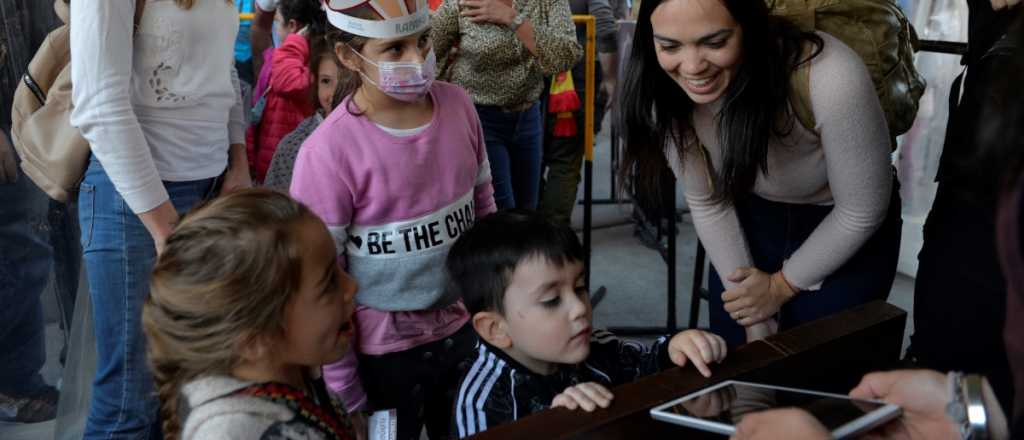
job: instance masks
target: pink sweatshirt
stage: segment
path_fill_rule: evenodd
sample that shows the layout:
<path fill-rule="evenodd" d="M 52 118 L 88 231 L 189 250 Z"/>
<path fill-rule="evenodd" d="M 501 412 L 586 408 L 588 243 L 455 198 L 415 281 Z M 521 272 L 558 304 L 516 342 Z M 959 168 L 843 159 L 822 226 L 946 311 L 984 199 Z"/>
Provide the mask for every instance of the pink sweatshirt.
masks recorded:
<path fill-rule="evenodd" d="M 451 245 L 478 217 L 496 211 L 482 127 L 471 100 L 460 87 L 437 81 L 429 92 L 434 104 L 433 118 L 428 128 L 413 136 L 395 138 L 366 118 L 348 113 L 349 98 L 342 102 L 303 144 L 296 161 L 290 195 L 310 207 L 325 222 L 336 243 L 339 257 L 360 285 L 354 319 L 357 334 L 355 348 L 361 354 L 376 355 L 398 352 L 451 336 L 468 321 L 469 315 L 461 301 L 446 293 L 444 262 Z M 325 367 L 325 378 L 332 389 L 340 395 L 350 411 L 361 409 L 366 399 L 356 371 L 357 358 L 351 351 L 341 362 Z"/>

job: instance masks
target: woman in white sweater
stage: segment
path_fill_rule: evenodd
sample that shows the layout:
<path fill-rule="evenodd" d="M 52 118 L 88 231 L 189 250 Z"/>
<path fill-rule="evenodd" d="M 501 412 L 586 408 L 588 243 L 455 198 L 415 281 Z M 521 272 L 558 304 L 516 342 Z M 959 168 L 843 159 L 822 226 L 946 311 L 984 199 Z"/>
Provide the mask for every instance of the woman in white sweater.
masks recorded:
<path fill-rule="evenodd" d="M 682 180 L 696 230 L 714 266 L 709 277 L 710 328 L 733 345 L 887 296 L 894 278 L 900 239 L 900 204 L 890 161 L 890 136 L 870 75 L 857 54 L 837 39 L 824 33 L 804 33 L 783 18 L 770 16 L 765 2 L 742 0 L 653 0 L 642 3 L 629 67 L 624 82 L 622 125 L 628 133 L 624 169 L 638 169 L 642 184 L 653 180 L 666 161 Z M 805 64 L 809 65 L 810 103 L 817 125 L 811 130 L 803 127 L 790 108 L 792 74 Z"/>
<path fill-rule="evenodd" d="M 251 186 L 245 155 L 243 109 L 233 64 L 233 46 L 238 27 L 238 14 L 231 0 L 108 0 L 76 2 L 71 9 L 71 57 L 74 109 L 70 118 L 90 144 L 93 154 L 79 192 L 81 235 L 92 300 L 98 356 L 90 410 L 84 438 L 123 439 L 161 438 L 151 378 L 147 368 L 140 320 L 142 304 L 148 294 L 149 271 L 179 215 L 204 199 L 221 192 Z M 140 13 L 137 28 L 133 29 L 136 11 Z"/>

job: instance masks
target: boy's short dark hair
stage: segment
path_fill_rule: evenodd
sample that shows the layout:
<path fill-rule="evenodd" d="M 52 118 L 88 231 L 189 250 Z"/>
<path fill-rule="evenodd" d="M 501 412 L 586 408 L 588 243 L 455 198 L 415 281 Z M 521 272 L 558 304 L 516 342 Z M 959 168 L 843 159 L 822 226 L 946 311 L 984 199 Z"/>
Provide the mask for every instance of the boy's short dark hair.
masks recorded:
<path fill-rule="evenodd" d="M 480 220 L 460 237 L 450 250 L 446 264 L 450 289 L 463 300 L 470 314 L 486 311 L 496 311 L 503 314 L 503 302 L 506 290 L 516 266 L 529 257 L 540 256 L 559 267 L 572 262 L 583 261 L 584 253 L 578 237 L 568 226 L 557 225 L 535 212 L 522 209 L 512 209 L 498 212 Z"/>

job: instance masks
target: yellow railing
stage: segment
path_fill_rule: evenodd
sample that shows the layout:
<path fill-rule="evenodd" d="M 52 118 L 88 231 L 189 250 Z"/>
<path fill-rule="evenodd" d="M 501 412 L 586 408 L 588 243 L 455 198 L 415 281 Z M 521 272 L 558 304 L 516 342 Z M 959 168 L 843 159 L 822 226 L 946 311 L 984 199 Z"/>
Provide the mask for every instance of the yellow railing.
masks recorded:
<path fill-rule="evenodd" d="M 584 109 L 584 133 L 585 161 L 593 162 L 594 137 L 594 123 L 595 87 L 594 81 L 595 75 L 596 41 L 596 21 L 594 16 L 590 15 L 572 15 L 573 23 L 585 25 L 586 29 L 585 58 L 585 86 Z"/>

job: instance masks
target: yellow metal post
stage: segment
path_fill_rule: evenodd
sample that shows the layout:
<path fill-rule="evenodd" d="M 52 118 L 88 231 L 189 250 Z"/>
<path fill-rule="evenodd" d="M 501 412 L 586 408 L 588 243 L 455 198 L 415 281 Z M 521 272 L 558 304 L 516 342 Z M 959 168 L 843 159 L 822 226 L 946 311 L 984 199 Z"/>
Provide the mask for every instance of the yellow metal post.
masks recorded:
<path fill-rule="evenodd" d="M 596 42 L 596 21 L 593 15 L 574 15 L 572 18 L 575 24 L 584 24 L 586 33 L 585 52 L 585 85 L 584 108 L 584 140 L 585 156 L 584 165 L 583 237 L 585 278 L 586 286 L 590 287 L 590 267 L 593 191 L 593 160 L 594 138 L 595 74 Z"/>
<path fill-rule="evenodd" d="M 596 20 L 594 16 L 590 15 L 572 15 L 573 23 L 585 25 L 586 33 L 585 56 L 584 60 L 585 64 L 585 88 L 584 111 L 584 134 L 585 160 L 593 162 L 594 133 L 595 77 L 596 39 Z"/>

